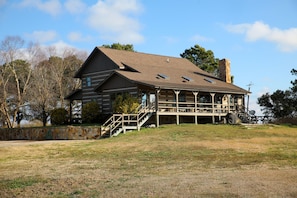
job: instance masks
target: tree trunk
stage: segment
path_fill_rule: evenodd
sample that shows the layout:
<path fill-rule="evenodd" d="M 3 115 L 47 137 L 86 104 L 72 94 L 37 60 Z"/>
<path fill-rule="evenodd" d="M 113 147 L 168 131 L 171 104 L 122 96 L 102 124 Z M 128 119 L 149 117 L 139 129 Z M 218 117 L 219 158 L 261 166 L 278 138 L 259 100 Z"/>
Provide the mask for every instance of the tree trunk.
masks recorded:
<path fill-rule="evenodd" d="M 47 122 L 47 116 L 44 105 L 42 108 L 42 117 L 43 127 L 45 127 Z"/>

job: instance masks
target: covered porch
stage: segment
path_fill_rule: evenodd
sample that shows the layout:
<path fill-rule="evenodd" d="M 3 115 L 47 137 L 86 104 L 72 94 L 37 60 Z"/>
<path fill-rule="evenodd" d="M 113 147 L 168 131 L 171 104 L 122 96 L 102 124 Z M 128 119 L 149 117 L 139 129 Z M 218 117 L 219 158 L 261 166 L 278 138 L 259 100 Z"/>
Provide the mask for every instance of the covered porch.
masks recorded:
<path fill-rule="evenodd" d="M 152 106 L 155 110 L 156 126 L 159 126 L 164 118 L 170 119 L 179 124 L 184 120 L 186 120 L 193 123 L 198 124 L 200 119 L 209 119 L 213 123 L 217 123 L 221 122 L 226 123 L 226 119 L 228 114 L 233 113 L 244 112 L 245 108 L 244 104 L 245 96 L 244 94 L 236 93 L 209 92 L 205 90 L 201 91 L 182 90 L 172 89 L 163 89 L 157 88 L 154 90 L 141 90 L 141 94 L 142 102 L 143 106 Z"/>
<path fill-rule="evenodd" d="M 69 101 L 69 119 L 70 123 L 75 124 L 81 124 L 82 122 L 81 114 L 82 106 L 82 90 L 80 89 L 76 89 L 78 90 L 75 90 L 65 97 L 65 99 Z"/>

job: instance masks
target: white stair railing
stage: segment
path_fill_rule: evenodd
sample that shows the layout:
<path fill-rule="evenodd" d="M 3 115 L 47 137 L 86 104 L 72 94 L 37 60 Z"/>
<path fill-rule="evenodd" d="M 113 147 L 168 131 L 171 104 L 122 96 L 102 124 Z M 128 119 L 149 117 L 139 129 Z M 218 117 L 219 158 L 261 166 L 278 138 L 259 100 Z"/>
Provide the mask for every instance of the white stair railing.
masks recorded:
<path fill-rule="evenodd" d="M 127 114 L 113 114 L 101 127 L 101 137 L 108 133 L 109 133 L 109 137 L 115 136 L 119 133 L 123 131 L 125 132 L 127 128 L 128 129 L 135 129 L 140 130 L 140 128 L 152 115 L 155 109 L 151 106 L 145 106 L 139 105 L 137 109 L 137 113 Z M 117 130 L 118 128 L 118 132 L 114 132 Z"/>

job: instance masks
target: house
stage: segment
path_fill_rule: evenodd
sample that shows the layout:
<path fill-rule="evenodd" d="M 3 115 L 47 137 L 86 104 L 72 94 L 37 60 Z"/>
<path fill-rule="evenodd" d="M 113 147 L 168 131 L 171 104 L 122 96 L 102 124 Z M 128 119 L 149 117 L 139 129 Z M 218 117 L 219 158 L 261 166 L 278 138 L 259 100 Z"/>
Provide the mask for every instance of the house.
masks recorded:
<path fill-rule="evenodd" d="M 236 116 L 245 112 L 245 96 L 250 92 L 231 83 L 230 68 L 230 62 L 225 59 L 221 60 L 219 66 L 220 79 L 204 71 L 186 59 L 174 57 L 111 49 L 102 47 L 95 47 L 90 55 L 76 74 L 74 78 L 80 78 L 82 82 L 82 88 L 75 91 L 66 98 L 72 102 L 74 100 L 81 100 L 83 104 L 96 100 L 101 107 L 102 114 L 113 115 L 112 108 L 113 102 L 117 95 L 127 93 L 138 98 L 142 108 L 140 110 L 138 115 L 133 115 L 137 117 L 147 118 L 140 124 L 139 119 L 137 122 L 138 129 L 148 119 L 157 126 L 164 123 L 173 123 L 190 122 L 195 123 L 210 122 L 214 123 L 223 121 L 232 123 L 236 122 Z M 124 121 L 126 119 L 118 115 L 118 118 L 112 116 L 109 122 L 116 119 Z"/>

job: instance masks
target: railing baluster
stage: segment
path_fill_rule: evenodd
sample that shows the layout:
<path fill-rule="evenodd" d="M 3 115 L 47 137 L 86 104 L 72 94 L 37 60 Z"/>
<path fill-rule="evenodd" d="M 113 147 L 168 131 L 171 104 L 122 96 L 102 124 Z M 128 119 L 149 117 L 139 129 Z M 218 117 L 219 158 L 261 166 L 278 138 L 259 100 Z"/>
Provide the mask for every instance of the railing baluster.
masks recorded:
<path fill-rule="evenodd" d="M 127 114 L 113 114 L 101 127 L 101 136 L 108 132 L 109 130 L 109 133 L 110 137 L 114 135 L 114 130 L 118 129 L 119 125 L 125 132 L 125 126 L 129 126 L 131 124 L 139 130 L 140 130 L 141 121 L 149 114 L 147 113 L 151 113 L 154 111 L 154 107 L 153 105 L 151 106 L 149 105 L 145 106 L 139 105 L 137 108 L 137 113 Z"/>

